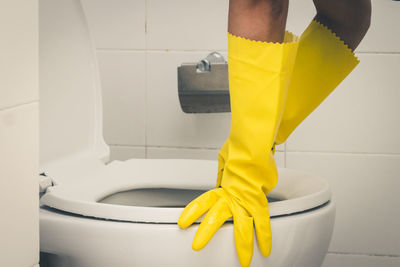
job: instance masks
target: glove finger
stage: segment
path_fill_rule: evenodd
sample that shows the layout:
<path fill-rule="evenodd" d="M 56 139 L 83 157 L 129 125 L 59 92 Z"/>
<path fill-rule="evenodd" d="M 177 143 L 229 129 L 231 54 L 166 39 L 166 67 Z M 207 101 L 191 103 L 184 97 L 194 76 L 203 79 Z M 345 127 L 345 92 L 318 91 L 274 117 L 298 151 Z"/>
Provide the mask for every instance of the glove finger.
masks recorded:
<path fill-rule="evenodd" d="M 221 198 L 217 202 L 209 211 L 204 218 L 197 231 L 192 244 L 192 248 L 197 251 L 198 251 L 205 247 L 212 237 L 228 218 L 232 217 L 232 214 L 225 200 Z"/>
<path fill-rule="evenodd" d="M 272 238 L 270 220 L 269 214 L 266 216 L 255 217 L 254 220 L 258 246 L 263 256 L 267 257 L 269 256 L 271 252 L 272 242 Z"/>
<path fill-rule="evenodd" d="M 214 189 L 204 193 L 198 197 L 188 204 L 182 212 L 177 222 L 180 227 L 184 229 L 188 227 L 193 224 L 196 220 L 209 210 L 215 203 L 217 201 L 218 197 Z"/>
<path fill-rule="evenodd" d="M 246 267 L 249 266 L 252 258 L 253 252 L 254 233 L 253 232 L 253 218 L 247 215 L 244 210 L 237 212 L 237 209 L 235 209 L 234 213 L 234 232 L 236 248 L 239 260 L 242 267 Z"/>

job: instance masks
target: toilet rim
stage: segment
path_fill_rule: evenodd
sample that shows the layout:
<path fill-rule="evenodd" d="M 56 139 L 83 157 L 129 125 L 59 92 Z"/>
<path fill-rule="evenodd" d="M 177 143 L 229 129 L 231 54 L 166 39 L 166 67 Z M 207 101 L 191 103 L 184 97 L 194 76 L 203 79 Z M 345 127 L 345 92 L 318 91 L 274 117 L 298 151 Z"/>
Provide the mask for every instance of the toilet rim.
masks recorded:
<path fill-rule="evenodd" d="M 133 159 L 124 162 L 116 161 L 108 165 L 99 164 L 96 168 L 79 173 L 75 179 L 57 181 L 57 177 L 62 176 L 63 170 L 51 171 L 52 178 L 56 181 L 55 186 L 49 187 L 40 200 L 40 204 L 55 209 L 87 217 L 110 220 L 131 222 L 150 223 L 176 223 L 183 208 L 173 207 L 151 207 L 129 206 L 101 203 L 97 202 L 105 197 L 116 193 L 135 189 L 154 188 L 166 188 L 207 190 L 215 187 L 215 174 L 218 166 L 217 161 L 180 159 Z M 270 195 L 281 200 L 269 204 L 270 218 L 288 216 L 320 207 L 330 201 L 331 196 L 329 184 L 323 179 L 302 171 L 286 169 L 279 169 L 279 176 L 278 183 Z M 191 179 L 186 179 L 190 173 Z"/>

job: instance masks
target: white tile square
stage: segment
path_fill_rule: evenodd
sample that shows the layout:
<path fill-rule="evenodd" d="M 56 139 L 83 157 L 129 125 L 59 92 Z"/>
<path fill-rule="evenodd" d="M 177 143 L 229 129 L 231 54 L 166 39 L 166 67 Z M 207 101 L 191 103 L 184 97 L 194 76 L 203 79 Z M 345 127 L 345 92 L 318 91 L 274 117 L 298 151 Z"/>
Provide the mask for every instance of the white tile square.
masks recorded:
<path fill-rule="evenodd" d="M 282 168 L 286 167 L 285 166 L 285 152 L 277 151 L 276 151 L 274 156 L 275 158 L 275 160 L 277 167 Z"/>
<path fill-rule="evenodd" d="M 134 158 L 145 158 L 146 151 L 145 147 L 124 146 L 110 146 L 110 161 L 117 160 L 125 161 L 126 160 Z"/>
<path fill-rule="evenodd" d="M 1 197 L 0 206 L 1 213 L 0 232 L 1 239 L 0 246 L 2 266 L 32 266 L 38 262 L 39 248 L 39 205 L 38 178 L 39 172 L 38 168 L 39 160 L 39 127 L 38 102 L 24 105 L 18 107 L 0 111 L 0 193 Z"/>
<path fill-rule="evenodd" d="M 187 50 L 227 50 L 227 28 L 228 0 L 205 0 L 201 1 L 195 0 L 147 0 L 147 44 L 149 49 L 164 49 Z"/>
<path fill-rule="evenodd" d="M 147 158 L 160 159 L 198 159 L 213 160 L 218 161 L 218 155 L 219 149 L 201 149 L 179 148 L 157 147 L 147 147 Z"/>
<path fill-rule="evenodd" d="M 230 127 L 230 113 L 198 114 L 186 114 L 181 109 L 178 96 L 177 79 L 177 67 L 184 62 L 196 62 L 207 56 L 208 52 L 149 52 L 147 56 L 148 60 L 147 65 L 147 124 L 147 145 L 152 146 L 182 147 L 201 148 L 213 148 L 218 149 L 221 147 L 228 136 Z"/>
<path fill-rule="evenodd" d="M 286 167 L 293 169 L 303 169 L 327 179 L 331 186 L 333 198 L 336 203 L 336 219 L 334 233 L 329 251 L 333 252 L 390 255 L 400 255 L 400 232 L 398 228 L 400 224 L 400 215 L 398 207 L 400 200 L 399 188 L 400 184 L 400 155 L 363 155 L 286 152 Z"/>
<path fill-rule="evenodd" d="M 83 4 L 91 33 L 94 39 L 95 44 L 97 48 L 106 49 L 145 49 L 145 0 L 83 0 Z"/>
<path fill-rule="evenodd" d="M 289 138 L 287 142 L 287 151 L 313 151 L 336 152 L 379 153 L 400 153 L 400 107 L 398 103 L 400 98 L 400 77 L 398 73 L 400 66 L 400 55 L 385 55 L 361 54 L 359 56 L 361 61 L 359 65 L 327 99 L 299 126 Z"/>
<path fill-rule="evenodd" d="M 400 52 L 400 27 L 397 27 L 399 21 L 400 5 L 398 1 L 390 1 L 372 0 L 372 12 L 371 25 L 365 37 L 360 44 L 356 51 L 361 52 Z M 316 14 L 316 11 L 312 1 L 295 0 L 291 0 L 289 6 L 289 11 L 287 23 L 287 30 L 291 31 L 300 36 L 303 31 L 304 31 Z"/>
<path fill-rule="evenodd" d="M 219 149 L 204 149 L 182 148 L 158 147 L 147 147 L 147 158 L 162 158 L 185 159 L 198 159 L 213 160 L 218 161 L 218 155 Z M 277 151 L 275 154 L 275 160 L 278 167 L 284 168 L 285 164 L 285 157 L 284 152 Z"/>
<path fill-rule="evenodd" d="M 282 143 L 284 144 L 278 145 L 275 147 L 276 151 L 281 151 L 281 152 L 285 151 L 286 145 L 286 143 Z"/>
<path fill-rule="evenodd" d="M 322 267 L 339 267 L 337 266 L 344 267 L 396 267 L 400 266 L 400 257 L 376 256 L 361 255 L 335 254 L 327 254 L 327 255 L 323 264 Z"/>
<path fill-rule="evenodd" d="M 0 51 L 0 110 L 28 102 L 37 101 L 39 96 L 38 87 L 38 5 L 37 1 L 23 1 L 18 0 L 14 1 L 6 1 L 0 10 L 0 30 L 1 34 Z"/>
<path fill-rule="evenodd" d="M 299 36 L 300 36 L 310 23 L 316 14 L 316 10 L 314 6 L 313 1 L 295 0 L 289 0 L 289 9 L 286 27 L 287 30 L 294 33 Z"/>
<path fill-rule="evenodd" d="M 109 145 L 128 145 L 145 146 L 145 52 L 113 51 L 103 51 L 97 53 L 99 61 L 103 100 L 103 129 L 105 140 Z"/>
<path fill-rule="evenodd" d="M 372 12 L 371 25 L 369 30 L 364 39 L 360 44 L 356 51 L 371 52 L 400 52 L 400 27 L 398 27 L 400 10 L 400 2 L 392 0 L 385 1 L 379 0 L 372 0 Z"/>

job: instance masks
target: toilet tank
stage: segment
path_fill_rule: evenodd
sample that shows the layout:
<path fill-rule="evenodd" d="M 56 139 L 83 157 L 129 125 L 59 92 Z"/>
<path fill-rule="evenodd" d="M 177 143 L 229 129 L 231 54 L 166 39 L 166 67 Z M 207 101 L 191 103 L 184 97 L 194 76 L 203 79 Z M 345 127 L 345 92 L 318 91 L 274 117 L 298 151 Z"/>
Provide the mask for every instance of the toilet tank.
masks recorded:
<path fill-rule="evenodd" d="M 82 155 L 93 157 L 106 161 L 109 156 L 109 147 L 105 144 L 102 132 L 102 107 L 101 92 L 97 65 L 95 54 L 81 2 L 77 0 L 40 0 L 39 44 L 40 100 L 40 161 L 41 167 L 51 162 Z"/>

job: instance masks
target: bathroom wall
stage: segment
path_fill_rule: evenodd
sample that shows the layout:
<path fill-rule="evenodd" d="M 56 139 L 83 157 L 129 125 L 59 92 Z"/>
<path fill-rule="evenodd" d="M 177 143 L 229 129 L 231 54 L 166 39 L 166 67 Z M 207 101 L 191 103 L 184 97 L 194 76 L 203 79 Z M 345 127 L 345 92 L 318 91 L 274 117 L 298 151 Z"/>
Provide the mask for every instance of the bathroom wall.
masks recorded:
<path fill-rule="evenodd" d="M 306 170 L 324 177 L 330 182 L 337 206 L 336 227 L 324 267 L 347 266 L 356 267 L 389 266 L 400 266 L 399 196 L 400 180 L 400 104 L 400 30 L 398 16 L 400 12 L 400 2 L 389 0 L 373 0 L 373 13 L 372 24 L 369 32 L 356 52 L 362 63 L 313 114 L 298 128 L 285 145 L 278 147 L 277 159 L 279 166 Z M 218 150 L 229 132 L 230 114 L 184 114 L 179 107 L 177 91 L 177 66 L 184 62 L 196 62 L 212 51 L 219 51 L 226 55 L 226 36 L 228 0 L 83 0 L 85 5 L 99 60 L 104 101 L 104 133 L 106 141 L 111 147 L 113 159 L 144 158 L 187 158 L 216 159 Z M 300 35 L 315 13 L 311 0 L 291 0 L 288 27 L 292 31 Z"/>
<path fill-rule="evenodd" d="M 15 267 L 38 267 L 39 257 L 39 218 L 38 214 L 39 206 L 38 199 L 39 195 L 38 190 L 38 2 L 30 0 L 10 0 L 1 2 L 0 13 L 0 31 L 1 35 L 0 48 L 0 212 L 0 266 Z"/>

